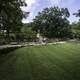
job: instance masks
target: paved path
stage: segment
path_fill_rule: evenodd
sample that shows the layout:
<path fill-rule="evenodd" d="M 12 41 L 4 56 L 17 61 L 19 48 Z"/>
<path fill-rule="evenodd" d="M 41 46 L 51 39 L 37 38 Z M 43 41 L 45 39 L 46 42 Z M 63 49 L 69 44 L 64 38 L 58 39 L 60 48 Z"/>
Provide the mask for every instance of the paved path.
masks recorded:
<path fill-rule="evenodd" d="M 2 49 L 14 47 L 21 47 L 23 45 L 3 45 L 1 46 L 0 47 L 0 51 Z"/>
<path fill-rule="evenodd" d="M 12 48 L 16 47 L 20 47 L 25 46 L 23 47 L 27 46 L 31 46 L 40 45 L 46 45 L 46 44 L 47 43 L 44 43 L 39 44 L 37 43 L 32 42 L 30 43 L 18 45 L 4 45 L 0 46 L 0 50 L 7 48 L 9 48 L 14 47 Z M 60 42 L 48 43 L 47 44 L 50 44 L 48 45 L 57 44 L 63 44 L 67 42 L 63 41 L 62 41 Z"/>

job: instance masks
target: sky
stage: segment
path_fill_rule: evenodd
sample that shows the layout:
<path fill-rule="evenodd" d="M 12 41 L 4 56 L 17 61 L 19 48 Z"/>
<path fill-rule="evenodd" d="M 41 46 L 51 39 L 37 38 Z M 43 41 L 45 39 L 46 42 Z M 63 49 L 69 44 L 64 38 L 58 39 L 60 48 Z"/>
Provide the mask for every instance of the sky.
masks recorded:
<path fill-rule="evenodd" d="M 77 12 L 78 9 L 80 9 L 80 0 L 25 0 L 27 4 L 27 7 L 22 7 L 22 10 L 25 11 L 29 11 L 30 12 L 29 16 L 25 19 L 21 20 L 24 22 L 22 23 L 27 23 L 32 22 L 32 20 L 36 17 L 34 16 L 38 15 L 38 12 L 41 12 L 44 8 L 57 6 L 61 8 L 68 8 L 69 12 L 70 12 L 70 16 L 69 20 L 71 23 L 75 21 L 78 21 L 78 17 L 77 19 L 73 14 L 73 13 Z"/>

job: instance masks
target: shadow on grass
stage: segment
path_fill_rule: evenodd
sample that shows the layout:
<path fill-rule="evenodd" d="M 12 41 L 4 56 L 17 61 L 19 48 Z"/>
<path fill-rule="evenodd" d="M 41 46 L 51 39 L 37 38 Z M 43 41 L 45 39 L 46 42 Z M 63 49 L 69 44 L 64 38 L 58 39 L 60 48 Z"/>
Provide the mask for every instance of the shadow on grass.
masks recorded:
<path fill-rule="evenodd" d="M 6 55 L 11 52 L 19 48 L 20 47 L 12 47 L 8 48 L 5 48 L 0 50 L 0 55 Z"/>
<path fill-rule="evenodd" d="M 9 48 L 5 48 L 0 50 L 0 66 L 2 64 L 8 59 L 14 55 L 12 52 L 13 52 L 20 47 L 11 47 Z"/>

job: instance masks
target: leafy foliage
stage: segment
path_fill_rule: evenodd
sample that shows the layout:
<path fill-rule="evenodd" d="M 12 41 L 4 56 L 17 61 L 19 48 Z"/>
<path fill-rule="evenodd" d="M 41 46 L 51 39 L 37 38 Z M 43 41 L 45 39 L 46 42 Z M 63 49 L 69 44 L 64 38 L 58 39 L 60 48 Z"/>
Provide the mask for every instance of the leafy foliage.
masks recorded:
<path fill-rule="evenodd" d="M 28 41 L 34 41 L 36 38 L 36 32 L 31 29 L 33 28 L 29 27 L 29 24 L 27 24 L 24 26 L 23 27 L 21 30 L 22 33 L 24 38 L 22 38 Z"/>
<path fill-rule="evenodd" d="M 46 8 L 41 12 L 39 12 L 38 16 L 35 17 L 34 21 L 33 25 L 34 23 L 33 29 L 36 31 L 40 30 L 40 33 L 45 36 L 50 38 L 54 38 L 57 37 L 58 38 L 69 37 L 70 31 L 69 21 L 67 19 L 70 15 L 68 9 L 67 8 L 63 8 L 55 7 L 54 8 L 52 7 L 50 8 Z"/>
<path fill-rule="evenodd" d="M 76 17 L 80 17 L 80 8 L 76 13 L 72 14 L 75 15 Z"/>
<path fill-rule="evenodd" d="M 73 37 L 76 38 L 80 39 L 80 21 L 76 23 L 73 23 L 72 26 Z"/>
<path fill-rule="evenodd" d="M 26 6 L 26 4 L 24 0 L 0 0 L 0 30 L 6 30 L 7 37 L 9 37 L 9 33 L 12 32 L 19 30 L 20 30 L 20 26 L 22 25 L 22 21 L 23 17 L 26 17 L 28 13 L 27 12 L 23 12 L 20 7 L 22 6 Z"/>

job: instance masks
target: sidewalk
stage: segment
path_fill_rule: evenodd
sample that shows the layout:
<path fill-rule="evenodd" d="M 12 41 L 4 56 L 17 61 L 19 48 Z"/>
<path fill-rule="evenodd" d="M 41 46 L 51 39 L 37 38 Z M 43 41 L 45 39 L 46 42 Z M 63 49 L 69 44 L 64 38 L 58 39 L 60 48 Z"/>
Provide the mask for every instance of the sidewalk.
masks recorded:
<path fill-rule="evenodd" d="M 2 45 L 1 47 L 0 45 L 0 50 L 7 48 L 9 48 L 14 47 L 12 48 L 17 47 L 22 47 L 22 45 Z"/>
<path fill-rule="evenodd" d="M 39 44 L 41 43 L 36 43 L 32 42 L 32 43 L 23 44 L 19 45 L 2 45 L 0 46 L 0 50 L 7 48 L 9 48 L 14 47 L 12 48 L 16 47 L 20 47 L 33 46 L 42 45 L 46 45 L 46 43 L 43 43 Z M 67 43 L 65 41 L 61 41 L 59 42 L 47 43 L 47 44 L 51 45 L 58 44 L 62 44 Z"/>

